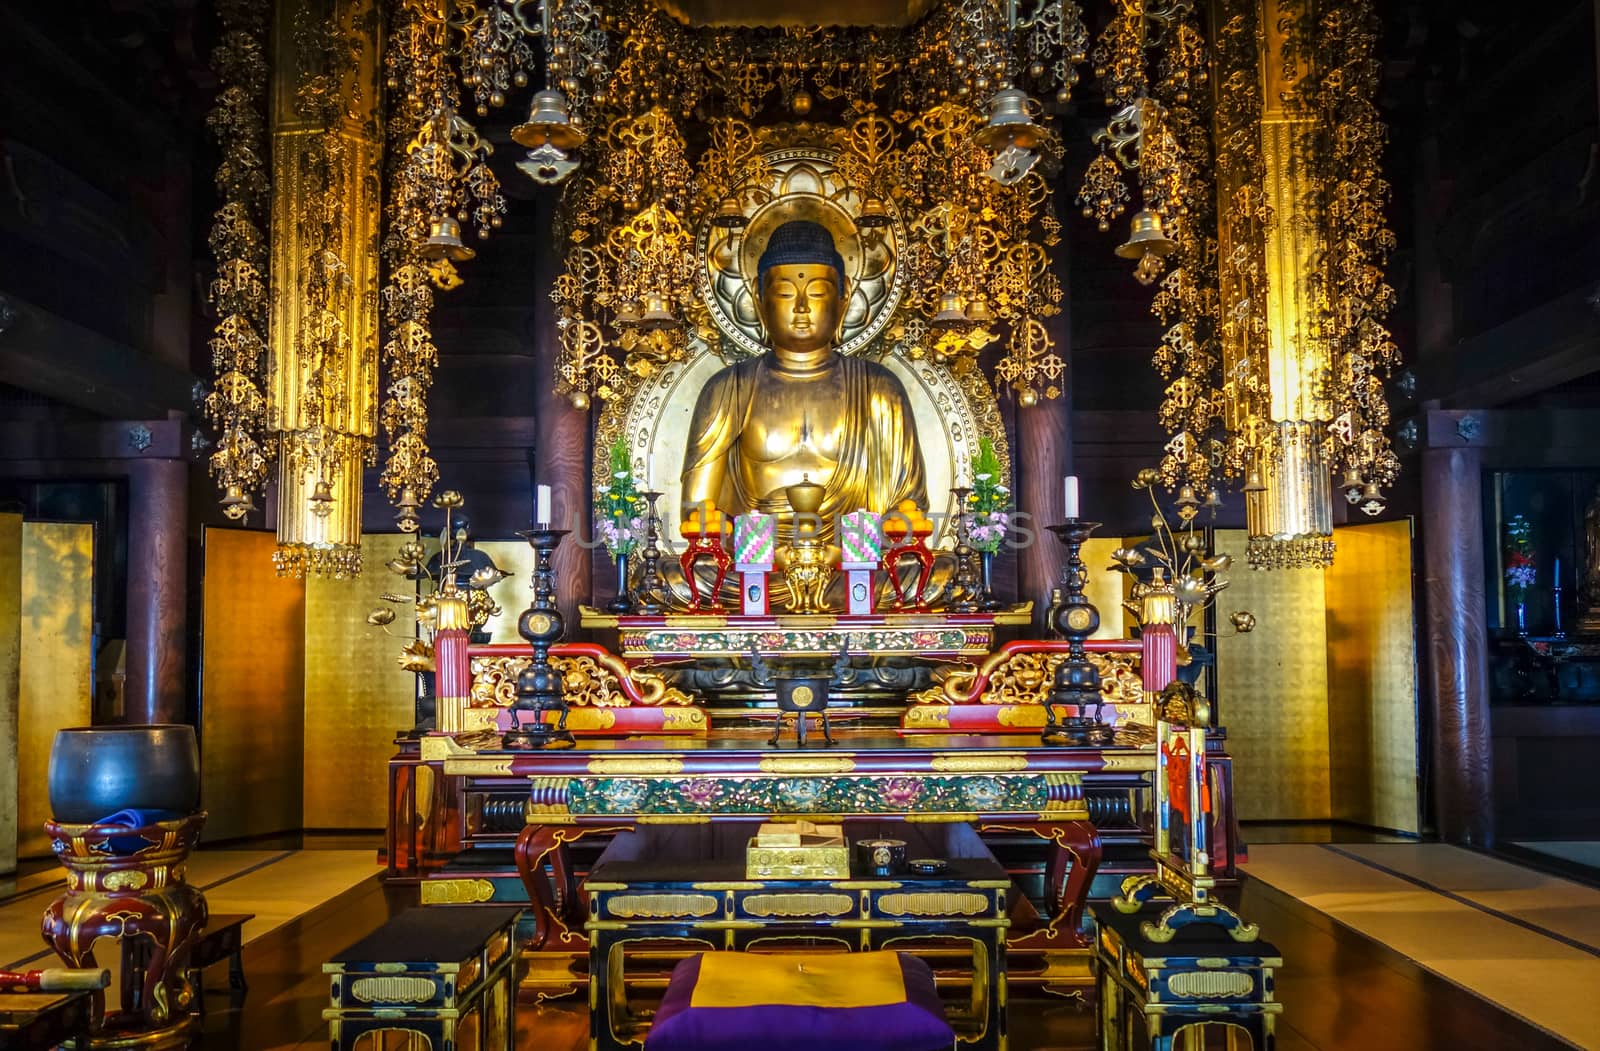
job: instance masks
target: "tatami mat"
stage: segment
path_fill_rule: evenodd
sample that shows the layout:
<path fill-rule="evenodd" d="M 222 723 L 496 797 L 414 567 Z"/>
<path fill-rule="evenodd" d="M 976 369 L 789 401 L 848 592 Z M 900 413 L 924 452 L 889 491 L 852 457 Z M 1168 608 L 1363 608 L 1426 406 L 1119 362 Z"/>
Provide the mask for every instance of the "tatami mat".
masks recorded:
<path fill-rule="evenodd" d="M 211 914 L 255 913 L 257 917 L 246 925 L 242 936 L 247 943 L 300 916 L 380 870 L 373 850 L 314 850 L 278 851 L 221 850 L 196 852 L 189 861 L 188 881 L 204 891 Z M 47 878 L 35 873 L 24 891 L 0 907 L 0 967 L 14 969 L 19 964 L 46 958 L 39 922 L 46 905 L 65 888 L 58 869 Z"/>
<path fill-rule="evenodd" d="M 1600 1048 L 1600 1015 L 1595 994 L 1600 988 L 1600 939 L 1596 939 L 1600 891 L 1452 847 L 1428 844 L 1318 845 L 1252 845 L 1247 870 L 1251 876 L 1290 895 L 1528 1021 L 1582 1047 Z"/>

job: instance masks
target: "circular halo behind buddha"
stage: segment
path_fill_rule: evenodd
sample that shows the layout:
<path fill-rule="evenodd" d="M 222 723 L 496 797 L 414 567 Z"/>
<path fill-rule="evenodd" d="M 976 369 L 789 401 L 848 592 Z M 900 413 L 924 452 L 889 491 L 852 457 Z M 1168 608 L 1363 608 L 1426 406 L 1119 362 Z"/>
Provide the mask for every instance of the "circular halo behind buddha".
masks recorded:
<path fill-rule="evenodd" d="M 845 265 L 846 304 L 838 351 L 850 355 L 868 346 L 888 325 L 903 296 L 906 277 L 898 257 L 906 239 L 901 219 L 891 204 L 886 205 L 888 223 L 865 229 L 856 223 L 864 201 L 859 189 L 849 182 L 840 166 L 838 150 L 828 145 L 809 144 L 771 149 L 763 154 L 727 196 L 739 204 L 747 223 L 741 228 L 701 222 L 697 239 L 699 263 L 708 278 L 701 291 L 712 321 L 725 340 L 722 356 L 727 359 L 760 354 L 766 350 L 755 289 L 756 265 L 772 232 L 788 220 L 811 220 L 830 231 Z M 804 128 L 788 130 L 817 136 L 829 129 Z"/>

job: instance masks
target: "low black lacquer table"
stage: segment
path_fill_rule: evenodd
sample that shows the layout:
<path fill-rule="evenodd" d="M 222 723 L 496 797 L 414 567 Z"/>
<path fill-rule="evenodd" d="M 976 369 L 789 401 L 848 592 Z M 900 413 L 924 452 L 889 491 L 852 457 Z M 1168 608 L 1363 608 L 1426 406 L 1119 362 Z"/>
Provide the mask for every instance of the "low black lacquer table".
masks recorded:
<path fill-rule="evenodd" d="M 939 857 L 948 863 L 942 874 L 832 879 L 746 879 L 744 849 L 759 825 L 753 822 L 651 827 L 618 836 L 602 855 L 586 881 L 591 992 L 591 1047 L 612 1051 L 639 1044 L 648 1023 L 629 1009 L 624 958 L 629 943 L 670 939 L 696 951 L 739 951 L 804 938 L 819 951 L 910 950 L 958 940 L 971 947 L 973 992 L 966 1010 L 951 1012 L 964 1049 L 1005 1051 L 1005 954 L 1010 878 L 971 828 L 962 824 L 922 825 L 870 820 L 845 822 L 846 839 L 893 838 L 907 841 L 909 858 Z"/>

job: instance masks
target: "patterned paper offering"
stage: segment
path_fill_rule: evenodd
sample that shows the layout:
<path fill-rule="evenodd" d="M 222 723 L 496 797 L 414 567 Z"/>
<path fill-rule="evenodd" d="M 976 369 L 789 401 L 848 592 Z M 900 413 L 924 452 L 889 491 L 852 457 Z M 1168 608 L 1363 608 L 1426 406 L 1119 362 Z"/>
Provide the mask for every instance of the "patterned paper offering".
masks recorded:
<path fill-rule="evenodd" d="M 739 516 L 735 519 L 734 538 L 734 561 L 741 565 L 770 565 L 774 562 L 776 543 L 776 516 L 756 512 Z"/>
<path fill-rule="evenodd" d="M 875 565 L 880 561 L 882 553 L 882 537 L 879 517 L 865 509 L 842 516 L 840 530 L 841 562 L 846 565 Z"/>

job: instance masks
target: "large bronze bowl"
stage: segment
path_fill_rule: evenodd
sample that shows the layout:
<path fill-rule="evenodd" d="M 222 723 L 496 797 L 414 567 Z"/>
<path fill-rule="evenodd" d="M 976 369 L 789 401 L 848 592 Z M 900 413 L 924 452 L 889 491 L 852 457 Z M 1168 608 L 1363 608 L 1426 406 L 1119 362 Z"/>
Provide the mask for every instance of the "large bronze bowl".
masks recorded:
<path fill-rule="evenodd" d="M 52 817 L 62 823 L 92 823 L 124 809 L 159 810 L 188 815 L 197 808 L 199 792 L 199 759 L 194 727 L 179 724 L 72 727 L 56 733 L 48 766 L 48 788 Z"/>

